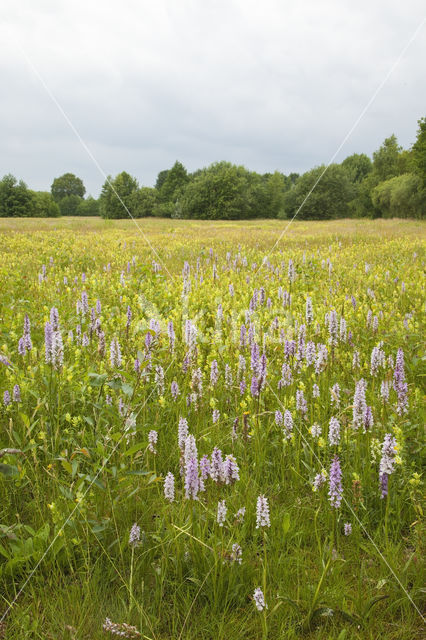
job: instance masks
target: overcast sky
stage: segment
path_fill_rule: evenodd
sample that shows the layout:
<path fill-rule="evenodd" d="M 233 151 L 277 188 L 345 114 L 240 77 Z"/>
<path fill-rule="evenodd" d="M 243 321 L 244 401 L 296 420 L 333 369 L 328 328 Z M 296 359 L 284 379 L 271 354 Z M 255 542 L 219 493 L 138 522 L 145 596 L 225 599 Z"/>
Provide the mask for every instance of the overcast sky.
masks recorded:
<path fill-rule="evenodd" d="M 98 196 L 104 179 L 46 90 L 40 77 L 59 103 L 105 173 L 115 175 L 124 169 L 138 178 L 141 185 L 153 185 L 159 171 L 179 160 L 191 171 L 219 160 L 228 160 L 263 173 L 277 169 L 285 173 L 300 172 L 329 161 L 425 16 L 423 0 L 255 0 L 66 0 L 0 0 L 0 177 L 9 171 L 35 189 L 49 190 L 53 178 L 71 170 L 83 179 L 88 192 Z M 424 67 L 426 56 L 426 26 L 424 26 L 340 152 L 338 162 L 355 151 L 370 154 L 393 132 L 405 148 L 415 140 L 418 119 L 426 114 L 426 85 Z"/>

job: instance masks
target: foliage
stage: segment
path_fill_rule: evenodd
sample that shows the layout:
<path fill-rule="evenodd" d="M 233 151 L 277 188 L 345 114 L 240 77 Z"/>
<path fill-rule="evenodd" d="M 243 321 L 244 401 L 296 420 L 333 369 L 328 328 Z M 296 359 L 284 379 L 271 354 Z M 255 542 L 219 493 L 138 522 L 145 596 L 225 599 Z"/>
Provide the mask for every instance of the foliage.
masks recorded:
<path fill-rule="evenodd" d="M 291 218 L 297 213 L 298 219 L 329 219 L 345 217 L 349 215 L 348 203 L 353 199 L 355 190 L 349 179 L 346 171 L 340 165 L 332 164 L 327 168 L 323 165 L 311 170 L 302 175 L 291 190 L 287 191 L 284 197 L 284 213 L 281 217 Z"/>
<path fill-rule="evenodd" d="M 32 208 L 31 215 L 35 217 L 57 217 L 61 215 L 60 208 L 53 198 L 50 192 L 41 192 L 31 191 L 32 201 Z"/>
<path fill-rule="evenodd" d="M 6 174 L 0 182 L 0 217 L 26 217 L 31 216 L 32 208 L 32 195 L 27 186 L 22 180 L 18 181 L 12 174 Z"/>
<path fill-rule="evenodd" d="M 55 178 L 51 186 L 51 193 L 56 202 L 60 202 L 64 198 L 68 196 L 76 196 L 83 198 L 86 190 L 84 186 L 83 181 L 72 173 L 67 173 L 57 178 Z"/>
<path fill-rule="evenodd" d="M 134 205 L 135 217 L 141 218 L 142 217 L 149 217 L 155 215 L 156 208 L 159 202 L 159 198 L 158 191 L 154 188 L 146 187 L 142 187 L 135 192 L 134 197 Z"/>
<path fill-rule="evenodd" d="M 91 196 L 89 196 L 85 199 L 80 200 L 77 207 L 74 215 L 81 216 L 99 216 L 99 201 Z"/>
<path fill-rule="evenodd" d="M 190 179 L 184 166 L 178 161 L 176 161 L 172 168 L 166 172 L 161 172 L 157 179 L 158 198 L 161 203 L 170 202 L 175 202 L 183 193 Z"/>
<path fill-rule="evenodd" d="M 411 173 L 406 173 L 382 182 L 375 187 L 372 192 L 372 203 L 384 218 L 395 217 L 405 218 L 409 217 L 421 217 L 425 215 L 426 203 L 424 198 L 425 194 L 422 190 L 422 183 L 421 179 L 418 175 Z"/>
<path fill-rule="evenodd" d="M 77 195 L 71 194 L 65 196 L 58 201 L 60 211 L 61 215 L 66 216 L 73 216 L 77 215 L 78 207 L 79 209 L 80 204 L 84 202 L 83 198 Z"/>
<path fill-rule="evenodd" d="M 365 154 L 357 154 L 355 153 L 345 159 L 341 164 L 341 165 L 346 171 L 350 181 L 353 183 L 358 184 L 372 171 L 372 163 L 369 157 Z"/>
<path fill-rule="evenodd" d="M 136 179 L 131 176 L 127 172 L 123 171 L 113 179 L 110 175 L 103 185 L 99 201 L 99 205 L 100 215 L 104 218 L 128 218 L 130 214 L 134 216 L 136 212 L 135 202 L 138 189 L 138 184 Z"/>

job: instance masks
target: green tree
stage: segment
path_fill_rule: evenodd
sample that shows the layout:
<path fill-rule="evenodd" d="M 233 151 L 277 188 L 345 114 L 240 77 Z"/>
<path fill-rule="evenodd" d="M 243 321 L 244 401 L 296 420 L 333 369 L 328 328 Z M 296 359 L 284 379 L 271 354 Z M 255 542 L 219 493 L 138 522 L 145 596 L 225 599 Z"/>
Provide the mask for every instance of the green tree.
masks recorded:
<path fill-rule="evenodd" d="M 422 179 L 423 187 L 426 191 L 426 116 L 418 120 L 418 128 L 416 140 L 412 147 L 411 155 L 412 170 Z"/>
<path fill-rule="evenodd" d="M 214 219 L 230 219 L 249 218 L 257 216 L 265 215 L 262 206 L 262 199 L 265 193 L 261 177 L 250 173 L 243 167 L 239 167 L 227 162 L 220 162 L 213 164 L 199 173 L 187 186 L 179 203 L 182 217 L 187 218 Z"/>
<path fill-rule="evenodd" d="M 32 215 L 33 198 L 31 192 L 22 180 L 18 181 L 12 174 L 6 174 L 0 182 L 0 217 L 28 217 Z"/>
<path fill-rule="evenodd" d="M 190 180 L 186 168 L 178 161 L 176 161 L 172 168 L 166 172 L 164 180 L 160 180 L 160 186 L 158 190 L 160 202 L 175 202 L 182 194 Z"/>
<path fill-rule="evenodd" d="M 373 153 L 373 171 L 378 183 L 379 182 L 387 180 L 400 174 L 400 154 L 403 148 L 398 145 L 397 139 L 395 135 L 391 135 L 390 137 L 385 139 L 379 150 Z"/>
<path fill-rule="evenodd" d="M 81 199 L 78 205 L 76 210 L 75 215 L 88 217 L 95 216 L 99 216 L 99 201 L 91 196 L 89 196 L 85 199 Z"/>
<path fill-rule="evenodd" d="M 347 157 L 341 164 L 347 173 L 349 179 L 353 184 L 358 184 L 371 172 L 373 167 L 371 159 L 365 154 L 356 154 L 356 153 Z"/>
<path fill-rule="evenodd" d="M 423 196 L 422 183 L 421 179 L 418 175 L 411 173 L 407 173 L 379 183 L 373 190 L 371 195 L 373 204 L 380 213 L 381 217 L 388 218 L 397 217 L 401 218 L 414 217 L 424 217 L 425 213 L 425 201 Z"/>
<path fill-rule="evenodd" d="M 103 186 L 99 200 L 100 210 L 100 215 L 104 218 L 113 218 L 117 219 L 129 217 L 129 212 L 133 217 L 135 214 L 135 194 L 138 189 L 138 181 L 124 170 L 113 179 L 109 175 Z"/>
<path fill-rule="evenodd" d="M 61 215 L 60 210 L 58 203 L 54 200 L 50 192 L 30 191 L 32 198 L 32 210 L 31 215 L 35 217 L 58 217 Z"/>
<path fill-rule="evenodd" d="M 79 206 L 85 200 L 77 195 L 71 194 L 62 198 L 58 201 L 58 205 L 62 216 L 74 216 L 78 215 L 77 211 Z"/>
<path fill-rule="evenodd" d="M 325 165 L 317 167 L 307 172 L 300 177 L 293 188 L 285 193 L 284 204 L 285 217 L 292 218 L 297 213 L 297 219 L 332 219 L 346 217 L 351 214 L 348 204 L 354 197 L 354 187 L 351 183 L 345 170 L 339 164 L 331 164 L 324 173 Z M 284 217 L 282 213 L 280 217 Z"/>
<path fill-rule="evenodd" d="M 67 173 L 53 180 L 51 187 L 51 193 L 56 202 L 58 202 L 68 196 L 76 196 L 83 198 L 86 191 L 82 180 L 73 174 L 71 173 Z"/>
<path fill-rule="evenodd" d="M 142 217 L 147 217 L 155 215 L 155 211 L 159 201 L 158 192 L 156 188 L 142 187 L 134 192 L 134 205 L 135 217 L 141 218 Z"/>

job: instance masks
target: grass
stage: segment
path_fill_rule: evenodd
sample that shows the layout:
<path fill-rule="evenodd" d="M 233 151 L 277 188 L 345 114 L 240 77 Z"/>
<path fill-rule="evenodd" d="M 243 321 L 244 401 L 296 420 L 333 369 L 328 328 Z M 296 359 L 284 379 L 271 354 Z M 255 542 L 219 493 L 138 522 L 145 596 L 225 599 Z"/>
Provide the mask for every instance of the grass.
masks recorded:
<path fill-rule="evenodd" d="M 292 638 L 409 640 L 422 637 L 422 573 L 423 563 L 422 481 L 424 365 L 424 222 L 406 220 L 294 222 L 277 243 L 286 221 L 212 222 L 138 219 L 142 235 L 131 221 L 65 218 L 56 220 L 0 219 L 0 324 L 0 398 L 19 384 L 21 399 L 0 406 L 0 448 L 18 449 L 0 458 L 0 636 L 11 640 L 53 638 L 88 640 L 115 637 L 101 628 L 106 618 L 134 626 L 133 636 L 155 640 Z M 211 454 L 214 446 L 235 457 L 240 479 L 228 484 L 208 478 L 198 500 L 186 499 L 178 432 L 179 418 L 186 418 L 200 457 Z M 45 362 L 45 324 L 55 318 L 52 307 L 58 310 L 64 362 Z M 372 409 L 373 426 L 353 429 L 354 386 L 362 377 L 366 382 L 366 402 Z M 379 467 L 385 433 L 396 439 L 388 496 L 381 498 Z M 343 502 L 337 510 L 329 503 L 329 465 L 336 454 L 342 466 Z M 403 349 L 409 406 L 403 408 L 393 387 L 397 349 Z M 302 347 L 309 342 L 327 347 L 327 360 L 321 365 L 309 364 Z M 259 494 L 265 494 L 270 508 L 270 527 L 256 527 L 256 504 Z M 254 355 L 248 339 L 266 356 L 267 378 L 251 367 Z M 170 504 L 163 494 L 164 476 L 171 470 L 175 477 L 176 499 Z M 18 354 L 26 313 L 31 323 L 31 350 Z M 332 416 L 340 422 L 340 443 L 330 444 L 329 426 Z M 252 599 L 255 588 L 262 587 L 268 608 L 258 612 Z M 287 434 L 275 412 L 290 411 L 294 428 Z M 110 344 L 118 339 L 122 355 L 120 364 L 110 363 Z M 134 522 L 141 528 L 140 543 L 132 549 L 128 535 Z M 336 311 L 338 336 L 330 343 L 329 313 Z M 217 504 L 226 501 L 227 517 L 222 527 L 216 522 Z M 370 363 L 374 346 L 383 353 L 376 372 Z M 313 492 L 313 479 L 324 469 L 325 485 Z M 157 454 L 150 451 L 148 433 L 158 432 Z M 288 385 L 279 384 L 285 363 L 292 374 Z M 314 321 L 306 322 L 306 298 L 312 301 Z M 261 381 L 261 393 L 252 395 L 252 376 Z M 242 546 L 242 563 L 235 562 L 233 544 Z M 176 335 L 172 346 L 167 329 L 171 321 Z M 389 382 L 389 399 L 383 398 L 382 383 Z M 321 426 L 321 436 L 312 436 L 312 424 Z M 243 521 L 234 516 L 241 507 L 247 508 Z M 351 523 L 352 535 L 344 536 L 344 523 Z M 179 394 L 173 399 L 171 382 L 178 384 Z M 289 277 L 289 259 L 295 267 L 295 277 Z M 86 293 L 90 311 L 83 313 Z M 301 409 L 301 391 L 308 407 Z M 352 366 L 357 351 L 360 366 Z"/>

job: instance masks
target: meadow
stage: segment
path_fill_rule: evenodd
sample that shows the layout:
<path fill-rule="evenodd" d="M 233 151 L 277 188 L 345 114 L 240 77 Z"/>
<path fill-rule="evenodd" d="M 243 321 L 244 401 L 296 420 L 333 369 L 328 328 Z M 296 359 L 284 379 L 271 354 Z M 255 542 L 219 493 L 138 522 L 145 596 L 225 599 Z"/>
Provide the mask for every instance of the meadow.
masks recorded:
<path fill-rule="evenodd" d="M 425 223 L 407 220 L 343 220 L 324 222 L 255 221 L 225 222 L 144 219 L 133 221 L 67 218 L 59 219 L 0 219 L 0 638 L 94 640 L 121 637 L 155 640 L 315 638 L 321 640 L 413 640 L 424 636 L 424 543 L 422 459 L 424 455 L 424 296 Z"/>

